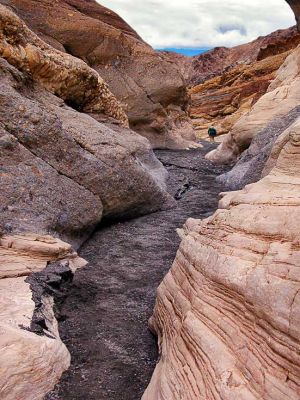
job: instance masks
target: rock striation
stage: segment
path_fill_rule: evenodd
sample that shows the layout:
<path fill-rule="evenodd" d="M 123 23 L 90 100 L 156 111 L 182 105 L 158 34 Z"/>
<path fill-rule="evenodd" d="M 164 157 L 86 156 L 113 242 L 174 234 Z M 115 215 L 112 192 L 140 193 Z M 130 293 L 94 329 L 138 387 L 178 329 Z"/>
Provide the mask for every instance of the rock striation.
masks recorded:
<path fill-rule="evenodd" d="M 189 100 L 184 79 L 177 65 L 171 62 L 167 56 L 155 51 L 140 38 L 135 31 L 131 28 L 116 14 L 92 0 L 66 0 L 60 1 L 44 0 L 37 2 L 33 0 L 1 0 L 1 3 L 12 7 L 16 12 L 40 38 L 59 50 L 73 55 L 83 60 L 99 73 L 108 85 L 110 89 L 120 102 L 128 115 L 130 127 L 150 140 L 153 147 L 168 148 L 184 148 L 195 145 L 195 134 L 186 110 Z"/>
<path fill-rule="evenodd" d="M 23 72 L 29 73 L 33 80 L 41 84 L 44 88 L 53 93 L 77 109 L 86 112 L 103 113 L 114 118 L 121 123 L 126 126 L 128 125 L 127 116 L 115 98 L 109 90 L 106 84 L 94 70 L 88 67 L 85 63 L 78 59 L 56 50 L 37 37 L 15 14 L 5 7 L 0 6 L 0 56 L 5 59 L 11 64 Z"/>
<path fill-rule="evenodd" d="M 241 150 L 249 146 L 252 137 L 256 135 L 248 151 L 244 153 L 232 172 L 221 178 L 240 186 L 258 172 L 254 179 L 262 178 L 257 182 L 246 185 L 244 189 L 221 194 L 219 208 L 215 214 L 203 220 L 189 219 L 183 228 L 178 231 L 182 241 L 171 269 L 158 289 L 157 300 L 149 326 L 159 337 L 160 360 L 142 400 L 192 400 L 197 399 L 250 400 L 295 400 L 300 398 L 300 276 L 299 272 L 300 258 L 300 213 L 300 125 L 298 87 L 299 73 L 299 47 L 286 60 L 267 92 L 255 105 L 250 112 L 234 126 L 230 140 L 212 154 L 222 157 L 226 161 L 235 159 Z"/>
<path fill-rule="evenodd" d="M 0 237 L 0 370 L 0 397 L 7 400 L 30 399 L 41 400 L 48 391 L 56 384 L 64 370 L 68 368 L 70 363 L 70 354 L 59 338 L 57 323 L 53 310 L 53 297 L 51 291 L 58 291 L 60 285 L 63 278 L 59 273 L 68 271 L 70 277 L 80 267 L 87 263 L 77 255 L 68 244 L 49 236 L 29 235 L 14 235 Z M 34 288 L 28 279 L 29 275 L 44 270 L 51 263 L 56 263 L 57 276 L 53 269 L 45 278 L 45 282 L 39 282 L 40 288 L 36 284 Z M 47 290 L 42 289 L 43 284 Z M 34 289 L 34 296 L 31 295 Z"/>
<path fill-rule="evenodd" d="M 251 109 L 251 110 L 238 120 L 220 146 L 214 151 L 208 154 L 207 158 L 215 162 L 224 163 L 235 162 L 240 154 L 250 146 L 252 139 L 272 121 L 276 118 L 281 118 L 292 110 L 299 104 L 300 100 L 299 92 L 300 74 L 299 64 L 300 56 L 300 46 L 288 56 L 283 64 L 278 71 L 277 75 L 268 88 L 266 94 L 259 99 Z"/>
<path fill-rule="evenodd" d="M 300 117 L 300 106 L 297 106 L 287 114 L 272 121 L 260 132 L 254 137 L 249 148 L 244 151 L 232 169 L 224 174 L 217 177 L 217 181 L 223 184 L 227 190 L 238 190 L 243 188 L 247 185 L 258 181 L 262 176 L 265 167 L 277 138 Z"/>
<path fill-rule="evenodd" d="M 295 27 L 277 31 L 246 44 L 232 48 L 217 48 L 194 58 L 190 67 L 186 69 L 190 77 L 190 81 L 194 82 L 190 90 L 191 100 L 189 112 L 198 136 L 206 138 L 208 127 L 212 125 L 216 127 L 220 135 L 227 134 L 241 117 L 248 113 L 261 96 L 265 94 L 270 84 L 275 77 L 277 72 L 287 57 L 297 46 L 300 42 L 300 35 Z"/>
<path fill-rule="evenodd" d="M 209 126 L 215 126 L 219 135 L 227 134 L 238 120 L 249 111 L 261 96 L 265 94 L 271 82 L 275 77 L 277 72 L 290 52 L 288 51 L 283 53 L 265 58 L 265 59 L 248 64 L 242 64 L 220 75 L 194 87 L 190 90 L 191 98 L 190 114 L 198 136 L 206 138 Z"/>
<path fill-rule="evenodd" d="M 299 34 L 296 27 L 290 27 L 292 28 L 278 30 L 266 36 L 262 36 L 251 42 L 231 48 L 221 47 L 217 47 L 198 56 L 193 57 L 191 62 L 192 66 L 190 70 L 189 80 L 192 86 L 202 83 L 207 80 L 220 75 L 240 65 L 244 65 L 251 64 L 264 59 L 268 57 L 280 54 L 295 48 L 295 42 L 299 44 Z"/>
<path fill-rule="evenodd" d="M 150 321 L 151 328 L 158 334 L 161 357 L 143 400 L 188 400 L 199 399 L 246 400 L 264 399 L 297 400 L 300 395 L 300 337 L 299 333 L 300 319 L 300 276 L 299 272 L 300 258 L 300 216 L 299 212 L 300 200 L 300 118 L 279 136 L 264 172 L 265 177 L 258 182 L 247 186 L 242 190 L 225 194 L 220 202 L 218 211 L 212 216 L 202 221 L 190 219 L 180 233 L 182 241 L 173 266 L 158 289 L 157 300 L 153 316 Z"/>

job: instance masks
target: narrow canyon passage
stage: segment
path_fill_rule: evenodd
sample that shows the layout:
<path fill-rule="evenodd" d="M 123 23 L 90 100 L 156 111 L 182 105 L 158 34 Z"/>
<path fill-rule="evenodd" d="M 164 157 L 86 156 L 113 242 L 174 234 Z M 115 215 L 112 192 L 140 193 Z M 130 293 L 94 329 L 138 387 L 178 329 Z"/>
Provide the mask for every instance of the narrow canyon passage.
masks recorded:
<path fill-rule="evenodd" d="M 177 198 L 178 207 L 102 228 L 82 247 L 80 254 L 91 263 L 76 274 L 73 286 L 62 308 L 63 319 L 60 323 L 60 333 L 72 356 L 72 365 L 54 391 L 47 396 L 47 400 L 127 400 L 140 399 L 150 379 L 157 360 L 156 340 L 147 328 L 147 320 L 151 315 L 154 304 L 156 289 L 173 262 L 180 240 L 176 233 L 176 228 L 181 227 L 188 217 L 203 218 L 210 215 L 217 207 L 218 195 L 222 188 L 214 178 L 225 170 L 224 166 L 217 166 L 204 159 L 204 155 L 215 146 L 205 142 L 204 148 L 191 151 L 156 151 L 157 155 L 169 171 L 169 192 Z"/>

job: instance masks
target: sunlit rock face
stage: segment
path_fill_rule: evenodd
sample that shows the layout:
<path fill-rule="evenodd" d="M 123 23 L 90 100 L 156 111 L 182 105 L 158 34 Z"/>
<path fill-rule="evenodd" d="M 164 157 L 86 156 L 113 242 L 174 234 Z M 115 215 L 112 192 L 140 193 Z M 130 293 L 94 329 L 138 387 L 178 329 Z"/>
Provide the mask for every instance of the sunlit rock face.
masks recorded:
<path fill-rule="evenodd" d="M 221 135 L 227 134 L 238 120 L 244 115 L 248 113 L 261 96 L 265 94 L 271 82 L 275 77 L 277 72 L 290 52 L 288 51 L 281 54 L 268 57 L 265 59 L 246 65 L 240 65 L 221 75 L 206 81 L 194 87 L 190 90 L 191 96 L 191 102 L 190 113 L 198 136 L 207 138 L 207 131 L 210 126 L 216 127 L 218 134 Z"/>
<path fill-rule="evenodd" d="M 195 137 L 194 131 L 186 110 L 189 101 L 186 88 L 186 84 L 178 66 L 170 61 L 167 56 L 155 51 L 141 39 L 136 32 L 117 15 L 95 1 L 71 0 L 64 0 L 56 3 L 51 0 L 44 0 L 37 2 L 33 0 L 1 0 L 1 3 L 11 6 L 26 22 L 30 28 L 36 32 L 40 38 L 56 48 L 80 58 L 97 71 L 106 82 L 112 92 L 120 102 L 128 115 L 131 128 L 149 139 L 153 147 L 169 148 L 185 148 L 193 144 Z"/>
<path fill-rule="evenodd" d="M 240 191 L 227 193 L 221 200 L 218 211 L 210 218 L 203 220 L 188 220 L 180 234 L 183 239 L 172 268 L 158 289 L 156 306 L 150 322 L 151 328 L 158 334 L 161 357 L 143 400 L 179 400 L 220 399 L 225 400 L 260 399 L 297 400 L 300 395 L 300 276 L 299 272 L 300 258 L 300 118 L 279 137 L 266 168 L 264 178 Z"/>
<path fill-rule="evenodd" d="M 210 126 L 215 126 L 219 135 L 227 134 L 241 117 L 248 113 L 261 96 L 265 94 L 271 82 L 288 55 L 295 49 L 300 42 L 300 35 L 296 27 L 277 31 L 248 43 L 231 48 L 224 48 L 220 47 L 209 51 L 199 56 L 191 58 L 178 58 L 177 63 L 186 69 L 191 86 L 190 92 L 191 98 L 191 103 L 189 110 L 197 136 L 207 138 L 207 131 Z M 186 59 L 190 60 L 188 65 Z"/>
<path fill-rule="evenodd" d="M 25 400 L 29 399 L 42 400 L 44 396 L 57 382 L 64 371 L 70 366 L 70 356 L 65 346 L 60 339 L 53 309 L 53 298 L 51 292 L 51 281 L 54 285 L 53 292 L 58 291 L 60 286 L 66 278 L 70 279 L 77 268 L 84 266 L 86 262 L 77 255 L 68 244 L 49 236 L 29 235 L 15 235 L 0 237 L 0 371 L 0 398 L 7 400 Z M 48 263 L 49 273 L 44 273 L 43 278 L 28 278 L 29 275 L 43 271 Z"/>

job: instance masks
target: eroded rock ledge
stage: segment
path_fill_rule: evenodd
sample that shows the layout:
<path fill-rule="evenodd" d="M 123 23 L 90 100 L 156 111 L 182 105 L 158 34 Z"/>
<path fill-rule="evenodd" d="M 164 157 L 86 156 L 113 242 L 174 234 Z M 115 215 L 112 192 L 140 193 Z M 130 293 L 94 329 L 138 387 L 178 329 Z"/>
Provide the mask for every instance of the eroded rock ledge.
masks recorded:
<path fill-rule="evenodd" d="M 36 35 L 12 12 L 7 8 L 0 4 L 0 56 L 4 58 L 10 63 L 22 71 L 30 73 L 33 79 L 38 82 L 45 88 L 63 99 L 77 108 L 85 112 L 103 113 L 114 118 L 122 123 L 123 125 L 128 126 L 128 121 L 127 116 L 98 73 L 81 60 L 59 51 L 48 45 L 44 42 Z"/>
<path fill-rule="evenodd" d="M 178 67 L 167 56 L 156 51 L 143 41 L 134 30 L 125 23 L 118 15 L 104 7 L 94 0 L 60 0 L 59 2 L 50 0 L 0 0 L 2 4 L 10 6 L 27 25 L 33 31 L 43 40 L 60 51 L 70 54 L 83 60 L 103 78 L 128 115 L 130 126 L 133 130 L 148 138 L 154 148 L 178 148 L 183 149 L 195 145 L 196 136 L 187 113 L 189 98 L 186 87 L 186 83 Z"/>
<path fill-rule="evenodd" d="M 172 268 L 159 288 L 154 314 L 150 323 L 153 330 L 158 334 L 161 358 L 143 400 L 206 400 L 210 399 L 235 400 L 264 399 L 297 400 L 300 395 L 300 281 L 299 277 L 300 253 L 300 216 L 299 212 L 300 198 L 300 120 L 279 137 L 265 171 L 270 173 L 257 183 L 249 185 L 243 190 L 226 194 L 220 202 L 220 209 L 211 217 L 202 221 L 189 219 L 181 233 L 183 239 Z"/>
<path fill-rule="evenodd" d="M 55 262 L 61 265 L 62 271 L 68 269 L 71 275 L 78 269 L 87 263 L 77 255 L 68 244 L 49 236 L 29 235 L 15 235 L 0 237 L 0 366 L 0 397 L 7 400 L 25 399 L 40 400 L 57 382 L 64 371 L 70 366 L 70 355 L 64 344 L 60 340 L 56 321 L 53 310 L 53 298 L 50 292 L 40 291 L 41 296 L 36 296 L 39 305 L 33 301 L 31 286 L 28 276 L 44 270 L 49 263 Z M 60 283 L 56 280 L 56 291 Z M 36 313 L 38 307 L 38 317 Z"/>

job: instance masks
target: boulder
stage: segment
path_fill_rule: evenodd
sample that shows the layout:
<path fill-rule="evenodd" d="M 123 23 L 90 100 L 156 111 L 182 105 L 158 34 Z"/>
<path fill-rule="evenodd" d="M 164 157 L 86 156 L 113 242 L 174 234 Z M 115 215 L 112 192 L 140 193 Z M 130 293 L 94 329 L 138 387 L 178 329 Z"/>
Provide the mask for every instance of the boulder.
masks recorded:
<path fill-rule="evenodd" d="M 86 262 L 82 259 L 72 250 L 70 245 L 49 236 L 29 235 L 15 235 L 0 237 L 0 363 L 1 367 L 0 382 L 0 398 L 7 400 L 21 400 L 25 399 L 42 400 L 44 396 L 58 381 L 62 373 L 69 367 L 70 361 L 69 352 L 59 338 L 57 322 L 53 310 L 53 293 L 58 291 L 67 274 L 70 278 L 77 268 L 85 266 Z M 41 281 L 33 287 L 33 278 L 28 282 L 28 275 L 44 270 L 48 263 L 56 263 L 56 286 L 51 289 L 51 280 L 54 276 L 54 269 L 45 277 L 45 281 Z"/>

